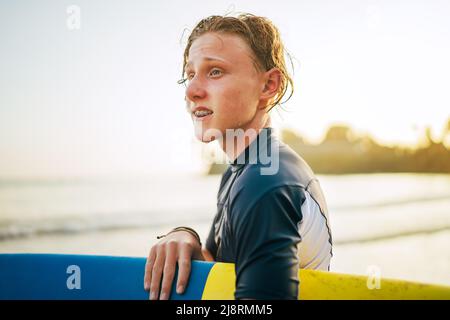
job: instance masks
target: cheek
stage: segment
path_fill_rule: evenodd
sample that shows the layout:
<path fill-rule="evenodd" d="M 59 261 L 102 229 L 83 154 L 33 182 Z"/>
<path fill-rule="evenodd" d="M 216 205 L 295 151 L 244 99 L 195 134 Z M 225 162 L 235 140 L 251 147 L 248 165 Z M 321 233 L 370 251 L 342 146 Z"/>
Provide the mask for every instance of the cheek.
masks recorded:
<path fill-rule="evenodd" d="M 248 101 L 246 101 L 246 97 L 242 95 L 239 91 L 235 91 L 224 97 L 218 105 L 219 106 L 218 119 L 217 117 L 218 122 L 228 127 L 236 127 L 241 123 L 246 121 L 254 115 L 250 112 L 251 108 L 248 107 Z"/>
<path fill-rule="evenodd" d="M 241 88 L 247 88 L 244 86 L 235 86 L 235 87 L 226 89 L 226 90 L 219 91 L 218 96 L 217 106 L 220 112 L 224 112 L 228 114 L 228 117 L 232 115 L 236 118 L 241 118 L 254 113 L 256 106 L 256 102 L 257 100 L 254 93 L 249 90 L 244 90 Z"/>

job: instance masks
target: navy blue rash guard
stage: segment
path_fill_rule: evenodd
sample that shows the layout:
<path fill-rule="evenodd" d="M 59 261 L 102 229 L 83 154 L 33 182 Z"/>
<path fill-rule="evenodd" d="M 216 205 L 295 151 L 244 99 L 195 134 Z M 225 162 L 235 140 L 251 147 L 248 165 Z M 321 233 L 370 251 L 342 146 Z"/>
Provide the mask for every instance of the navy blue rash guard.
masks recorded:
<path fill-rule="evenodd" d="M 305 161 L 290 148 L 278 140 L 272 128 L 264 128 L 253 142 L 231 163 L 222 177 L 217 200 L 217 212 L 205 244 L 217 261 L 235 263 L 236 279 L 235 298 L 272 299 L 298 299 L 298 274 L 298 268 L 329 270 L 330 261 L 332 254 L 332 241 L 326 204 L 318 181 Z M 262 170 L 271 166 L 277 169 L 275 174 L 262 174 Z"/>

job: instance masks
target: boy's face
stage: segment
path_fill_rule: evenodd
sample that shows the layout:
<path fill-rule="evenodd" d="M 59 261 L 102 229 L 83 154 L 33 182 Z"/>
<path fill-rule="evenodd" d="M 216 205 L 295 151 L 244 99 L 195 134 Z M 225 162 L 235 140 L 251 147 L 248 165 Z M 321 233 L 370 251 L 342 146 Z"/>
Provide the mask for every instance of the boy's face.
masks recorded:
<path fill-rule="evenodd" d="M 261 103 L 260 95 L 264 87 L 263 73 L 256 70 L 252 51 L 242 38 L 236 35 L 219 33 L 206 33 L 194 41 L 189 51 L 189 56 L 186 68 L 187 83 L 186 94 L 187 109 L 191 114 L 197 138 L 202 141 L 209 142 L 219 137 L 211 137 L 212 128 L 218 131 L 224 136 L 226 129 L 247 129 L 260 127 L 260 113 L 265 111 L 258 107 Z M 204 112 L 199 114 L 194 111 L 203 109 Z"/>

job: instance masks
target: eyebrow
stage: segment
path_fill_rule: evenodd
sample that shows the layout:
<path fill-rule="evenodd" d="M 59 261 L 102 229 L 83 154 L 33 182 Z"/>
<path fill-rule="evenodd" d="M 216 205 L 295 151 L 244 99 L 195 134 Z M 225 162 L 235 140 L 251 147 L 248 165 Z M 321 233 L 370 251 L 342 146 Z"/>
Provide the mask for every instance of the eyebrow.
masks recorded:
<path fill-rule="evenodd" d="M 201 60 L 209 62 L 212 61 L 217 61 L 227 63 L 229 62 L 225 60 L 220 58 L 208 57 L 206 57 Z M 190 67 L 192 64 L 193 63 L 189 62 L 186 64 L 186 68 Z"/>

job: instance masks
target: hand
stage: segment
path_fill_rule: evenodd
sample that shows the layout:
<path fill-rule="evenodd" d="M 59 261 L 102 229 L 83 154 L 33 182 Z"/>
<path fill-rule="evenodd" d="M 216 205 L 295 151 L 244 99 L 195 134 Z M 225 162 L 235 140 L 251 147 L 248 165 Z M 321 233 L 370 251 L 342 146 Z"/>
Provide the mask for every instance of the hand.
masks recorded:
<path fill-rule="evenodd" d="M 151 248 L 145 267 L 144 286 L 145 290 L 150 292 L 150 300 L 157 300 L 159 295 L 161 300 L 166 300 L 170 297 L 171 288 L 175 273 L 177 261 L 179 266 L 176 290 L 178 294 L 182 294 L 186 288 L 191 269 L 191 260 L 204 260 L 202 253 L 202 249 L 197 239 L 191 233 L 179 230 L 171 233 L 166 236 Z"/>

